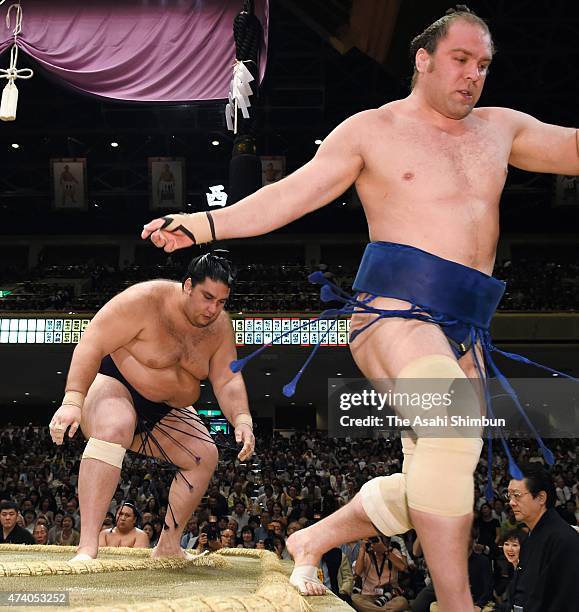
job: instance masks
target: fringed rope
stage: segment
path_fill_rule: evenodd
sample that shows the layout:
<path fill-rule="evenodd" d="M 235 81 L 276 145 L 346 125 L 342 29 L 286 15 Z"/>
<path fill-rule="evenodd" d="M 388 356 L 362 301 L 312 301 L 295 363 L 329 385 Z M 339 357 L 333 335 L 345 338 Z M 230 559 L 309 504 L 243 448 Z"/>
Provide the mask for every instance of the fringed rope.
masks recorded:
<path fill-rule="evenodd" d="M 234 610 L 242 610 L 254 612 L 311 612 L 312 608 L 308 603 L 289 582 L 284 566 L 272 551 L 249 549 L 222 549 L 214 553 L 189 561 L 173 559 L 142 559 L 142 562 L 158 562 L 155 567 L 131 568 L 129 569 L 178 569 L 203 565 L 207 567 L 224 568 L 231 567 L 231 562 L 223 557 L 239 557 L 252 558 L 260 562 L 260 572 L 255 593 L 250 595 L 231 595 L 162 599 L 145 602 L 139 604 L 113 605 L 109 604 L 95 607 L 73 607 L 70 612 L 84 612 L 88 610 L 102 612 L 149 612 L 153 609 L 157 612 L 222 612 Z M 72 554 L 76 551 L 74 547 L 11 545 L 1 545 L 0 551 L 13 552 L 54 552 Z M 50 574 L 78 574 L 91 573 L 86 571 L 70 571 L 69 566 L 81 566 L 99 561 L 70 563 L 47 561 L 41 565 L 51 564 L 63 570 L 59 572 L 11 573 L 10 576 L 38 576 Z M 141 557 L 151 552 L 147 549 L 114 549 L 109 547 L 100 549 L 100 552 L 123 554 L 130 557 Z M 126 571 L 121 561 L 110 561 L 117 566 L 108 571 Z M 22 566 L 31 564 L 17 563 L 12 565 Z M 140 563 L 135 559 L 134 564 Z"/>
<path fill-rule="evenodd" d="M 0 576 L 9 577 L 92 574 L 131 571 L 174 569 L 182 569 L 188 567 L 209 567 L 221 569 L 232 566 L 226 560 L 214 555 L 199 555 L 191 559 L 173 558 L 150 558 L 150 550 L 148 558 L 143 558 L 141 554 L 134 555 L 130 552 L 138 549 L 125 549 L 122 556 L 137 557 L 132 559 L 98 559 L 74 562 L 53 560 L 41 561 L 21 561 L 0 563 Z M 75 555 L 76 549 L 72 547 L 60 547 L 33 545 L 0 545 L 0 552 L 54 552 L 54 548 L 66 549 L 57 552 L 64 552 Z"/>

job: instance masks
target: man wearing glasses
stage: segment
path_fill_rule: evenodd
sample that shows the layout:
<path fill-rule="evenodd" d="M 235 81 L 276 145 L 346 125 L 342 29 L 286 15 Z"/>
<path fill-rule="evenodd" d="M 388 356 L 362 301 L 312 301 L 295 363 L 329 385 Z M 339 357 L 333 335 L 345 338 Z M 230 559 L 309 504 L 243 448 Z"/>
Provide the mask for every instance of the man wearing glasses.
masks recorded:
<path fill-rule="evenodd" d="M 563 520 L 554 508 L 556 497 L 553 479 L 543 466 L 537 463 L 522 465 L 523 480 L 510 480 L 507 497 L 517 520 L 525 523 L 531 533 L 522 546 L 519 563 L 510 589 L 508 610 L 515 612 L 576 612 L 579 599 L 579 534 L 567 523 Z"/>

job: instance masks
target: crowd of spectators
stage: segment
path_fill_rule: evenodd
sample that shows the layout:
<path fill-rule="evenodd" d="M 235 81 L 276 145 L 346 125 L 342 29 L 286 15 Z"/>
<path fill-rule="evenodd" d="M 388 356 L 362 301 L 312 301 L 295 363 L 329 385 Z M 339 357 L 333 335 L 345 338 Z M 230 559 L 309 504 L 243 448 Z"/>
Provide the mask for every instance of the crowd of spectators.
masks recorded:
<path fill-rule="evenodd" d="M 0 301 L 0 310 L 38 310 L 68 310 L 76 312 L 94 312 L 118 293 L 134 283 L 157 278 L 180 280 L 186 265 L 170 258 L 162 265 L 129 265 L 121 270 L 110 264 L 93 263 L 64 265 L 42 265 L 26 275 L 21 271 L 13 277 L 13 292 Z M 256 264 L 239 266 L 237 281 L 227 307 L 231 312 L 320 312 L 324 307 L 319 297 L 319 288 L 307 282 L 308 277 L 314 270 L 320 270 L 345 290 L 350 291 L 356 272 L 356 266 L 307 266 L 295 264 Z M 496 265 L 494 275 L 507 283 L 507 289 L 499 309 L 504 310 L 545 311 L 572 311 L 578 308 L 577 296 L 579 291 L 579 264 L 547 262 L 521 259 L 516 262 L 506 261 Z M 81 280 L 75 293 L 72 286 L 64 284 L 67 278 Z M 60 279 L 61 284 L 55 284 L 53 279 Z"/>
<path fill-rule="evenodd" d="M 182 547 L 200 550 L 215 550 L 222 547 L 265 548 L 273 551 L 281 559 L 290 559 L 285 543 L 290 534 L 333 512 L 352 498 L 364 483 L 371 478 L 400 471 L 402 455 L 399 440 L 347 440 L 327 438 L 322 432 L 295 432 L 290 435 L 257 436 L 256 455 L 248 464 L 241 464 L 231 449 L 222 450 L 219 464 L 202 503 L 183 528 Z M 4 455 L 0 461 L 0 501 L 14 503 L 21 526 L 39 544 L 77 545 L 81 521 L 77 492 L 79 460 L 84 443 L 79 435 L 59 447 L 52 444 L 47 427 L 5 425 L 0 430 L 0 446 Z M 431 582 L 415 535 L 412 531 L 400 537 L 382 538 L 350 543 L 325 555 L 320 571 L 328 587 L 358 609 L 365 609 L 362 602 L 371 582 L 371 555 L 384 555 L 394 563 L 388 563 L 390 577 L 383 596 L 394 601 L 407 601 L 428 592 Z M 471 543 L 472 568 L 471 584 L 480 585 L 482 599 L 499 601 L 513 573 L 512 558 L 507 555 L 524 536 L 507 501 L 506 494 L 509 481 L 507 457 L 495 447 L 492 469 L 493 502 L 488 503 L 483 496 L 487 471 L 487 453 L 483 450 L 475 476 L 475 518 Z M 151 547 L 155 545 L 163 528 L 167 508 L 168 490 L 175 471 L 171 467 L 145 457 L 129 453 L 125 460 L 120 482 L 102 528 L 111 527 L 124 500 L 129 500 L 139 510 L 140 526 L 146 533 Z M 556 461 L 552 471 L 556 484 L 556 508 L 567 522 L 576 526 L 579 518 L 579 469 L 576 440 L 550 440 Z M 517 440 L 510 443 L 517 462 L 543 461 L 531 441 Z M 218 432 L 215 440 L 220 445 L 231 441 Z"/>

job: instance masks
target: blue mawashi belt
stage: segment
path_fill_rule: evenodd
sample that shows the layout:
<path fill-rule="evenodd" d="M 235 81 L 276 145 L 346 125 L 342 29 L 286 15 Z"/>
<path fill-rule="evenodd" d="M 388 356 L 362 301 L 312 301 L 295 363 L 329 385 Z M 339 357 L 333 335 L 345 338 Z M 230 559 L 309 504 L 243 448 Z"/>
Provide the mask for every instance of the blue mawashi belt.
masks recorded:
<path fill-rule="evenodd" d="M 480 378 L 486 380 L 484 368 L 495 377 L 511 398 L 536 439 L 542 454 L 549 466 L 554 463 L 554 456 L 546 446 L 526 414 L 512 386 L 496 365 L 492 357 L 495 352 L 513 360 L 535 366 L 566 378 L 577 379 L 532 361 L 523 356 L 502 351 L 493 344 L 490 335 L 490 322 L 505 291 L 505 283 L 472 268 L 447 260 L 411 246 L 387 242 L 371 242 L 366 248 L 353 287 L 356 293 L 352 295 L 344 291 L 325 277 L 320 271 L 309 276 L 310 282 L 321 285 L 320 297 L 323 302 L 339 302 L 344 306 L 326 310 L 315 320 L 334 319 L 291 382 L 284 386 L 283 393 L 288 397 L 293 396 L 300 377 L 329 333 L 334 330 L 339 317 L 357 312 L 376 315 L 366 325 L 351 334 L 350 342 L 381 319 L 397 317 L 419 320 L 440 326 L 458 358 L 478 343 L 482 350 L 484 364 L 480 363 L 476 351 L 472 351 Z M 406 309 L 383 309 L 374 307 L 370 304 L 377 296 L 395 298 L 411 303 Z M 512 456 L 502 431 L 498 429 L 499 437 L 509 462 L 509 472 L 514 479 L 521 480 L 523 476 Z M 488 428 L 488 467 L 487 498 L 492 499 L 492 436 Z M 242 359 L 232 362 L 232 372 L 240 371 L 247 362 L 272 344 L 267 344 Z M 488 383 L 484 387 L 489 417 L 494 418 Z M 280 334 L 272 343 L 300 329 L 308 327 L 313 321 L 308 320 L 297 328 Z"/>

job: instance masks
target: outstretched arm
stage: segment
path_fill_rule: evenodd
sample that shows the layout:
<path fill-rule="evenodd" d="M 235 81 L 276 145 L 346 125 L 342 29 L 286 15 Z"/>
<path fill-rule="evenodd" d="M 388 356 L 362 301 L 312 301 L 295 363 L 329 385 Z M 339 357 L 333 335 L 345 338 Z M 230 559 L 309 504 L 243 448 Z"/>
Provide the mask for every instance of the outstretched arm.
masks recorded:
<path fill-rule="evenodd" d="M 363 161 L 360 145 L 364 121 L 364 112 L 350 118 L 338 126 L 323 142 L 312 160 L 286 178 L 260 189 L 232 206 L 210 213 L 179 214 L 168 215 L 162 219 L 156 219 L 144 226 L 142 238 L 150 237 L 153 243 L 168 252 L 194 244 L 224 239 L 249 237 L 268 233 L 289 223 L 327 204 L 344 192 L 358 177 L 363 167 Z"/>
<path fill-rule="evenodd" d="M 544 123 L 529 115 L 508 109 L 502 109 L 508 113 L 507 117 L 514 131 L 514 135 L 509 164 L 527 171 L 569 175 L 579 175 L 579 137 L 578 130 Z"/>

